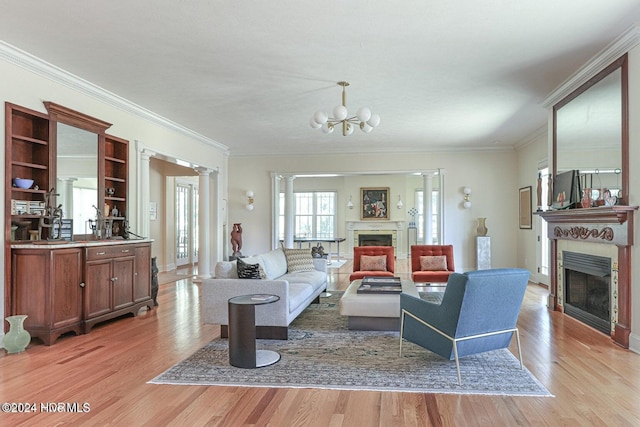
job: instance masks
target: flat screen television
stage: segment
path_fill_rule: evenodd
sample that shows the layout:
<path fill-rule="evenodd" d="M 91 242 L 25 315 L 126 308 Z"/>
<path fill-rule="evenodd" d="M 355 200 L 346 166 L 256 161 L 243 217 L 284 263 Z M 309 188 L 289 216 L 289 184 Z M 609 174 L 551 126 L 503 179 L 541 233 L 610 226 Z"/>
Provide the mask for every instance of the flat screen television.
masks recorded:
<path fill-rule="evenodd" d="M 552 209 L 567 209 L 580 207 L 582 194 L 578 170 L 570 170 L 557 174 L 553 183 L 553 192 Z"/>

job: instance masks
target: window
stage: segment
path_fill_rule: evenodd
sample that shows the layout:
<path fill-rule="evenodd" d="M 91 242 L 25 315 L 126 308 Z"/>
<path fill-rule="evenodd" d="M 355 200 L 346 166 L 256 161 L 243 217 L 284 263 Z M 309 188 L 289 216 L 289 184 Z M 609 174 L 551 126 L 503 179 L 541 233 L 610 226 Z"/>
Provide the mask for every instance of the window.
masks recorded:
<path fill-rule="evenodd" d="M 336 223 L 336 201 L 337 195 L 335 191 L 321 191 L 317 192 L 298 192 L 294 193 L 295 206 L 294 209 L 294 237 L 299 238 L 314 238 L 323 239 L 335 237 Z M 284 193 L 280 193 L 279 225 L 280 235 L 280 239 L 284 240 Z"/>
<path fill-rule="evenodd" d="M 417 213 L 415 219 L 417 230 L 417 239 L 425 244 L 438 244 L 440 240 L 439 235 L 439 192 L 436 188 L 432 190 L 431 206 L 432 212 L 432 232 L 431 241 L 425 241 L 424 236 L 424 209 L 423 196 L 424 192 L 421 188 L 415 191 L 415 206 Z"/>

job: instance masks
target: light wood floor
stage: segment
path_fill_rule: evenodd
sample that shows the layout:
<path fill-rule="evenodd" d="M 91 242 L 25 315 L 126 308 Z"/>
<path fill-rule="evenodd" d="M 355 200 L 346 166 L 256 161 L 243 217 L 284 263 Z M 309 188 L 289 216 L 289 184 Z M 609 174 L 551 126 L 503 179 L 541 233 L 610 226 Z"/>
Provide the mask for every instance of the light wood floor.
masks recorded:
<path fill-rule="evenodd" d="M 502 426 L 526 425 L 553 426 L 640 426 L 640 355 L 619 348 L 606 336 L 558 313 L 548 311 L 544 305 L 546 290 L 538 285 L 529 285 L 519 321 L 525 365 L 555 396 L 550 398 L 510 397 L 291 389 L 152 385 L 145 383 L 219 335 L 219 326 L 202 325 L 199 304 L 199 287 L 183 272 L 162 275 L 159 301 L 160 305 L 156 310 L 98 325 L 89 335 L 64 337 L 50 348 L 34 341 L 24 354 L 0 355 L 0 402 L 35 403 L 39 413 L 0 413 L 0 425 L 11 426 L 77 425 L 152 426 L 170 425 L 183 426 L 215 425 L 332 426 Z M 41 413 L 40 403 L 89 403 L 91 411 L 83 413 Z M 330 269 L 329 289 L 346 289 L 351 266 L 349 262 L 339 270 Z M 398 261 L 399 274 L 407 274 L 407 262 Z"/>

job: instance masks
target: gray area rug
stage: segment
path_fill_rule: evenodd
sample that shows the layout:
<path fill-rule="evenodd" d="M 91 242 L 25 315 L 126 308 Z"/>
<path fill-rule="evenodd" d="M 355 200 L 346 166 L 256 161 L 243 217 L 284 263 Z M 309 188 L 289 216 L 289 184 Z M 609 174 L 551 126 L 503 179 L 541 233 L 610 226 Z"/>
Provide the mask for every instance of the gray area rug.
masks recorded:
<path fill-rule="evenodd" d="M 349 331 L 344 318 L 338 314 L 338 303 L 341 293 L 334 291 L 331 297 L 321 299 L 321 304 L 313 304 L 290 325 L 290 340 L 258 340 L 258 348 L 274 350 L 281 354 L 281 360 L 274 365 L 257 369 L 243 369 L 230 366 L 228 362 L 228 341 L 218 338 L 149 382 L 156 384 L 202 385 L 339 389 L 344 390 L 361 390 L 525 396 L 551 396 L 547 389 L 526 369 L 520 370 L 516 357 L 506 350 L 494 351 L 461 359 L 462 385 L 458 385 L 455 362 L 446 360 L 406 340 L 403 346 L 403 357 L 399 356 L 399 332 Z M 442 294 L 422 294 L 424 299 L 438 301 Z"/>

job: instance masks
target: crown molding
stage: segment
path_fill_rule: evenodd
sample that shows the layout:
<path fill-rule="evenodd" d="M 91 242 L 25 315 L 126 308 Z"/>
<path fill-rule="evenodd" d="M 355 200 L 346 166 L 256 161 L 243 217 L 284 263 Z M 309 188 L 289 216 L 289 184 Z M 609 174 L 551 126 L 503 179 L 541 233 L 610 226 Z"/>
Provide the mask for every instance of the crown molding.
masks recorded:
<path fill-rule="evenodd" d="M 0 39 L 0 59 L 55 82 L 87 96 L 94 98 L 101 102 L 155 123 L 220 150 L 227 154 L 229 153 L 229 147 L 157 114 L 124 98 L 79 77 L 5 42 Z"/>
<path fill-rule="evenodd" d="M 558 87 L 548 95 L 542 104 L 546 108 L 550 108 L 556 104 L 585 83 L 594 76 L 612 63 L 635 47 L 640 43 L 640 26 L 632 25 L 620 36 L 597 54 L 576 72 Z"/>

